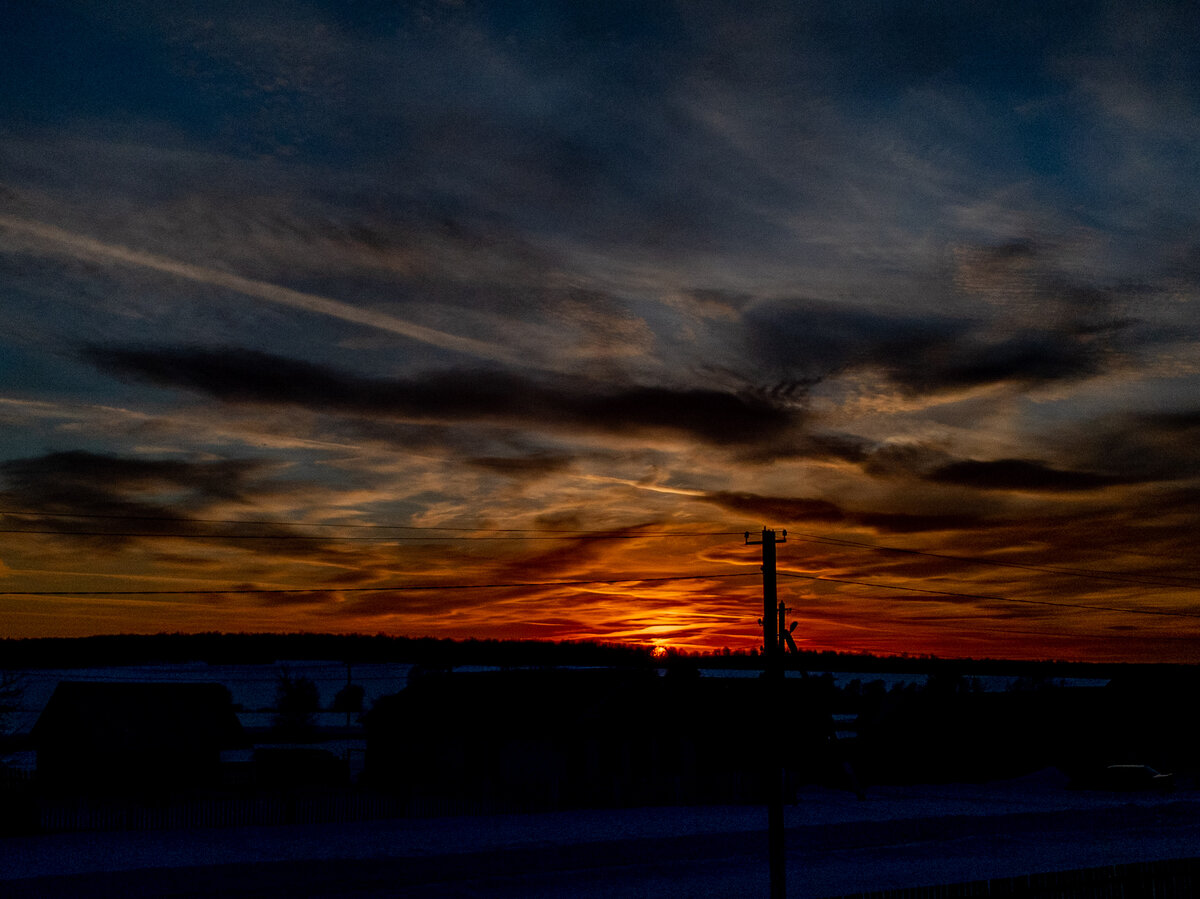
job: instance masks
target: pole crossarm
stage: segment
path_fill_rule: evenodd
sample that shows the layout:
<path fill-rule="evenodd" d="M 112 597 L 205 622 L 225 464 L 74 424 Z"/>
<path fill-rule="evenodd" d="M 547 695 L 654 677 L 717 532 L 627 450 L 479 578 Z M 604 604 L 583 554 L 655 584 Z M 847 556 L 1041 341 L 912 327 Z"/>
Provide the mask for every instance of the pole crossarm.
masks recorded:
<path fill-rule="evenodd" d="M 787 536 L 787 529 L 782 529 L 779 536 L 775 536 L 775 531 L 768 529 L 764 529 L 762 533 L 763 537 L 757 540 L 751 540 L 749 531 L 744 532 L 745 545 L 762 545 L 767 539 L 766 535 L 771 533 L 772 537 L 771 542 L 776 543 L 785 543 Z"/>

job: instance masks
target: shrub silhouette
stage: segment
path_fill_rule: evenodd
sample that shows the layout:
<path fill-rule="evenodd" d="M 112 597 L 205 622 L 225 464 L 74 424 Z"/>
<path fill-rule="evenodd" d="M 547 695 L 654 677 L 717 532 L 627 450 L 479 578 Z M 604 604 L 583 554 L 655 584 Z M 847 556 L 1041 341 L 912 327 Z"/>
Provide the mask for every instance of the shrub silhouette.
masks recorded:
<path fill-rule="evenodd" d="M 347 684 L 339 690 L 335 696 L 332 707 L 332 711 L 347 713 L 362 712 L 365 692 L 363 686 L 356 684 Z"/>
<path fill-rule="evenodd" d="M 321 706 L 318 688 L 312 680 L 303 676 L 293 676 L 287 666 L 281 666 L 276 683 L 276 714 L 274 724 L 275 729 L 282 734 L 293 737 L 303 736 L 313 729 L 315 722 L 315 715 Z"/>

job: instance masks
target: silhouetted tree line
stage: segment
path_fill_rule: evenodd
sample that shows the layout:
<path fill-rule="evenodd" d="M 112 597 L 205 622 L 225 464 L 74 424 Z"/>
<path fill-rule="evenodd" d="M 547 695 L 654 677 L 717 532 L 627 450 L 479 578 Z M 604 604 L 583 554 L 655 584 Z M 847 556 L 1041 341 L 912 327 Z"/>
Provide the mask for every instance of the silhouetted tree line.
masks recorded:
<path fill-rule="evenodd" d="M 857 737 L 850 746 L 856 770 L 869 782 L 918 782 L 983 780 L 1015 776 L 1054 766 L 1081 784 L 1110 764 L 1147 764 L 1168 772 L 1200 772 L 1200 722 L 1191 709 L 1200 690 L 1200 669 L 1190 666 L 1131 666 L 1103 686 L 1075 687 L 1040 678 L 1016 678 L 1004 692 L 986 693 L 976 688 L 969 677 L 946 678 L 884 690 L 883 682 L 852 684 L 835 693 L 834 706 L 840 712 L 856 714 Z"/>
<path fill-rule="evenodd" d="M 760 669 L 763 663 L 758 650 L 720 650 L 705 654 L 670 649 L 665 659 L 653 659 L 650 647 L 582 641 L 464 640 L 379 635 L 208 633 L 195 634 L 111 635 L 76 638 L 0 639 L 0 669 L 75 668 L 125 664 L 204 662 L 215 664 L 270 664 L 280 660 L 339 660 L 351 662 L 395 662 L 417 664 L 432 668 L 448 668 L 463 665 L 536 666 L 663 667 L 687 658 L 701 668 Z M 928 655 L 879 656 L 829 651 L 790 653 L 784 661 L 788 670 L 934 674 L 950 677 L 994 674 L 1034 680 L 1068 676 L 1106 678 L 1154 666 L 1051 661 L 1018 661 L 998 659 L 944 659 Z"/>
<path fill-rule="evenodd" d="M 651 650 L 647 647 L 568 641 L 459 640 L 379 635 L 296 634 L 231 634 L 214 632 L 197 634 L 113 635 L 72 638 L 0 639 L 0 669 L 79 668 L 126 664 L 205 662 L 213 664 L 271 664 L 279 660 L 337 660 L 355 663 L 392 662 L 418 664 L 438 669 L 463 665 L 526 666 L 649 666 Z"/>
<path fill-rule="evenodd" d="M 1080 785 L 1110 764 L 1138 764 L 1190 775 L 1200 769 L 1200 723 L 1191 712 L 1192 699 L 1200 692 L 1200 670 L 1162 667 L 1129 672 L 1105 686 L 1075 687 L 1044 679 L 1018 678 L 1003 692 L 986 693 L 975 678 L 952 672 L 889 687 L 883 680 L 856 680 L 839 688 L 830 674 L 788 679 L 779 704 L 769 709 L 756 678 L 705 678 L 692 664 L 675 664 L 660 678 L 651 671 L 574 671 L 522 670 L 471 674 L 424 671 L 399 693 L 379 699 L 367 715 L 367 783 L 414 799 L 478 799 L 504 807 L 555 808 L 575 806 L 745 802 L 762 800 L 761 736 L 765 720 L 783 734 L 788 784 L 817 783 L 854 790 L 875 784 L 981 781 L 1019 776 L 1055 766 Z"/>
<path fill-rule="evenodd" d="M 273 728 L 281 738 L 301 738 L 314 728 L 316 714 L 320 708 L 320 698 L 318 688 L 310 678 L 293 674 L 286 666 L 282 666 L 277 674 L 276 687 L 276 713 L 273 723 Z"/>
<path fill-rule="evenodd" d="M 704 677 L 707 657 L 677 653 L 633 665 L 520 665 L 481 672 L 452 671 L 445 659 L 493 662 L 525 644 L 496 641 L 410 641 L 406 644 L 452 650 L 413 665 L 405 690 L 377 699 L 363 717 L 367 742 L 366 769 L 359 785 L 414 805 L 451 799 L 485 811 L 650 804 L 760 802 L 768 786 L 762 769 L 762 729 L 768 725 L 783 735 L 788 785 L 816 783 L 856 790 L 880 783 L 990 780 L 1055 766 L 1082 784 L 1111 764 L 1145 764 L 1191 777 L 1200 771 L 1200 721 L 1191 712 L 1200 688 L 1200 667 L 1128 667 L 1105 686 L 1071 687 L 1037 674 L 1015 677 L 1006 692 L 986 693 L 966 663 L 933 665 L 931 674 L 893 685 L 867 675 L 839 685 L 830 672 L 789 678 L 775 696 L 755 677 Z M 38 752 L 38 789 L 156 795 L 182 789 L 280 790 L 303 786 L 348 786 L 350 766 L 319 746 L 259 747 L 249 768 L 222 763 L 220 750 L 248 746 L 227 689 L 221 685 L 68 682 L 60 684 L 31 738 Z M 278 670 L 276 736 L 300 743 L 317 734 L 315 713 L 321 704 L 315 683 L 281 665 Z M 348 682 L 334 701 L 344 711 L 363 707 L 362 688 Z M 554 651 L 604 649 L 592 644 L 531 644 Z"/>

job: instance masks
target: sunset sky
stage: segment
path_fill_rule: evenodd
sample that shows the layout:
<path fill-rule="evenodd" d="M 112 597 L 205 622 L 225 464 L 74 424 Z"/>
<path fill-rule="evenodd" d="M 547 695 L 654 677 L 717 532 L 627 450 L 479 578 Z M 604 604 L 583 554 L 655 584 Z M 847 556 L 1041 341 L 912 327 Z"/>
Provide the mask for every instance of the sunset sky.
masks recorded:
<path fill-rule="evenodd" d="M 742 534 L 786 527 L 779 578 L 801 648 L 967 656 L 1200 661 L 1200 6 L 1187 2 L 519 2 L 139 3 L 10 3 L 0 35 L 0 615 L 4 636 L 180 631 L 305 631 L 620 641 L 695 649 L 752 648 L 760 642 L 758 550 Z"/>

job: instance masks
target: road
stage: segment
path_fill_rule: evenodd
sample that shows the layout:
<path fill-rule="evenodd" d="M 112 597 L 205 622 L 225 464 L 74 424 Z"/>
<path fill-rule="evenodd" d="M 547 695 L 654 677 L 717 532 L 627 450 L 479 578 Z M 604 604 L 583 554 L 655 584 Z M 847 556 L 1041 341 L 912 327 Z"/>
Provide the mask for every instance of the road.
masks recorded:
<path fill-rule="evenodd" d="M 765 811 L 746 807 L 692 807 L 570 812 L 481 818 L 405 819 L 337 825 L 211 829 L 185 832 L 67 834 L 12 838 L 0 842 L 0 893 L 18 899 L 29 897 L 250 897 L 282 895 L 328 899 L 381 899 L 385 897 L 614 897 L 763 896 L 767 893 Z M 967 881 L 1037 872 L 1200 855 L 1200 792 L 1148 795 L 1069 791 L 1050 774 L 1002 784 L 899 787 L 874 789 L 864 803 L 847 794 L 812 789 L 786 810 L 789 897 L 812 899 L 877 889 Z"/>

